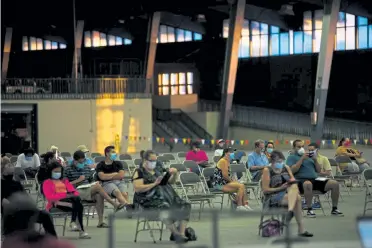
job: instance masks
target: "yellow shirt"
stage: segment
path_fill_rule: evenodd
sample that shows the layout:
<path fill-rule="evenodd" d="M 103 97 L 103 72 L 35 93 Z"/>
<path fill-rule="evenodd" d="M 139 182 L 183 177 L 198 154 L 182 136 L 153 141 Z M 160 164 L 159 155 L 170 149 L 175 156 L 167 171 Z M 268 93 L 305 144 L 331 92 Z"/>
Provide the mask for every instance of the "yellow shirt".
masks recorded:
<path fill-rule="evenodd" d="M 218 161 L 217 166 L 219 168 L 221 168 L 221 165 L 226 165 L 228 167 L 230 163 L 229 162 L 227 159 L 223 158 L 222 158 Z"/>
<path fill-rule="evenodd" d="M 359 151 L 356 150 L 350 147 L 340 146 L 336 149 L 336 156 L 346 155 L 346 153 L 350 153 L 360 155 Z M 341 171 L 342 171 L 346 169 L 348 165 L 348 163 L 340 163 L 340 166 L 339 164 Z"/>
<path fill-rule="evenodd" d="M 317 156 L 317 161 L 321 168 L 322 173 L 323 172 L 327 171 L 332 170 L 330 163 L 327 157 L 322 155 L 318 153 Z"/>

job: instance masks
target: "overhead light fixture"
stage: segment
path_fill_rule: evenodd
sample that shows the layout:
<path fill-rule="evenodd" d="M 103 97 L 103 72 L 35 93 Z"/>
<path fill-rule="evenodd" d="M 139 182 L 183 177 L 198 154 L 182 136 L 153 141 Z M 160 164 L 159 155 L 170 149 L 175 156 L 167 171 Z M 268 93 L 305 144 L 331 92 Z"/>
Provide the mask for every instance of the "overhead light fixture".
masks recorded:
<path fill-rule="evenodd" d="M 279 12 L 279 14 L 284 15 L 289 15 L 294 16 L 295 14 L 293 10 L 293 5 L 287 4 L 283 4 L 280 9 Z"/>
<path fill-rule="evenodd" d="M 118 23 L 124 24 L 125 22 L 126 21 L 121 19 L 117 21 L 120 22 Z"/>

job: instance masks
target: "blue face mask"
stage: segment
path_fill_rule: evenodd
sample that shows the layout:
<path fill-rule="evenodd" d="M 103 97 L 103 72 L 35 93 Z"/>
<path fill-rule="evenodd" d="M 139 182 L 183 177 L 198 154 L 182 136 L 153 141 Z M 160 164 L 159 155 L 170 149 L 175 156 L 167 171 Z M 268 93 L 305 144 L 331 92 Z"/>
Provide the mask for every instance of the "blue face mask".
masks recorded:
<path fill-rule="evenodd" d="M 267 148 L 267 151 L 270 155 L 273 151 L 273 148 Z"/>
<path fill-rule="evenodd" d="M 52 179 L 56 179 L 56 180 L 61 178 L 61 172 L 52 172 Z"/>
<path fill-rule="evenodd" d="M 27 161 L 31 161 L 32 159 L 33 158 L 29 156 L 25 156 L 25 160 Z"/>
<path fill-rule="evenodd" d="M 117 159 L 117 154 L 116 153 L 112 153 L 110 156 L 110 160 L 114 161 L 115 160 Z"/>
<path fill-rule="evenodd" d="M 277 162 L 279 163 L 275 163 L 275 165 L 274 165 L 276 169 L 280 169 L 284 168 L 284 163 L 282 162 Z"/>
<path fill-rule="evenodd" d="M 83 169 L 85 166 L 85 164 L 83 163 L 79 163 L 75 166 L 79 169 Z"/>

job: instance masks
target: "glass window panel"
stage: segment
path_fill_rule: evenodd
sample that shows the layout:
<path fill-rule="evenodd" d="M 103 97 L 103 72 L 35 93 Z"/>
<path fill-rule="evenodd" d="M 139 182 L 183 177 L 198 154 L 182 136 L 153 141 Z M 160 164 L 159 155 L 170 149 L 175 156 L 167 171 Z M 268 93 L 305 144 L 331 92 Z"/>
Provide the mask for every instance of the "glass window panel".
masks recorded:
<path fill-rule="evenodd" d="M 176 41 L 179 42 L 184 42 L 185 40 L 185 30 L 181 29 L 177 29 L 176 32 Z"/>
<path fill-rule="evenodd" d="M 124 38 L 124 43 L 125 45 L 129 45 L 132 44 L 132 40 Z"/>
<path fill-rule="evenodd" d="M 260 34 L 260 23 L 255 21 L 251 21 L 251 29 L 252 35 L 255 35 Z"/>
<path fill-rule="evenodd" d="M 294 37 L 293 30 L 289 30 L 289 47 L 290 45 L 289 49 L 289 53 L 292 54 L 294 53 Z"/>
<path fill-rule="evenodd" d="M 85 31 L 84 34 L 84 46 L 87 47 L 92 47 L 92 41 L 91 32 L 89 31 Z"/>
<path fill-rule="evenodd" d="M 365 17 L 358 16 L 357 19 L 358 26 L 364 26 L 368 25 L 368 19 Z"/>
<path fill-rule="evenodd" d="M 240 43 L 240 45 L 239 54 L 241 58 L 248 58 L 250 53 L 250 41 L 249 36 L 247 37 L 242 37 Z"/>
<path fill-rule="evenodd" d="M 346 31 L 345 33 L 345 28 L 337 28 L 336 33 L 336 50 L 345 50 L 346 44 L 345 37 Z"/>
<path fill-rule="evenodd" d="M 156 41 L 156 43 L 159 43 L 159 38 L 157 38 Z"/>
<path fill-rule="evenodd" d="M 47 50 L 51 50 L 51 41 L 47 40 L 44 40 L 44 49 Z"/>
<path fill-rule="evenodd" d="M 160 25 L 160 30 L 159 28 L 160 36 L 160 43 L 167 43 L 167 27 L 163 25 Z"/>
<path fill-rule="evenodd" d="M 112 35 L 108 35 L 107 37 L 108 41 L 108 45 L 111 46 L 115 46 L 116 42 L 115 44 L 115 36 Z"/>
<path fill-rule="evenodd" d="M 53 40 L 51 44 L 52 46 L 52 50 L 54 50 L 58 49 L 58 42 L 53 42 Z"/>
<path fill-rule="evenodd" d="M 67 45 L 62 43 L 59 43 L 59 49 L 66 49 Z"/>
<path fill-rule="evenodd" d="M 163 74 L 162 75 L 162 85 L 167 86 L 169 85 L 169 74 L 165 74 L 167 73 Z"/>
<path fill-rule="evenodd" d="M 316 30 L 314 31 L 313 46 L 313 52 L 319 52 L 320 48 L 321 38 L 322 30 Z"/>
<path fill-rule="evenodd" d="M 368 28 L 368 36 L 369 46 L 368 44 L 369 48 L 372 48 L 372 25 L 369 25 Z"/>
<path fill-rule="evenodd" d="M 158 95 L 162 95 L 162 87 L 158 87 Z"/>
<path fill-rule="evenodd" d="M 276 34 L 280 32 L 280 28 L 276 26 L 272 26 L 270 27 L 271 31 L 272 34 Z"/>
<path fill-rule="evenodd" d="M 198 33 L 197 33 L 192 34 L 194 35 L 194 41 L 197 41 L 202 40 L 202 34 Z"/>
<path fill-rule="evenodd" d="M 170 81 L 171 85 L 177 85 L 178 84 L 177 73 L 172 73 L 170 79 Z"/>
<path fill-rule="evenodd" d="M 346 27 L 346 50 L 351 50 L 355 49 L 355 27 Z"/>
<path fill-rule="evenodd" d="M 36 38 L 34 37 L 30 37 L 29 42 L 30 40 L 30 50 L 33 51 L 37 49 Z"/>
<path fill-rule="evenodd" d="M 187 94 L 193 94 L 193 85 L 187 85 Z"/>
<path fill-rule="evenodd" d="M 253 37 L 252 35 L 251 50 L 251 55 L 252 57 L 256 57 L 260 56 L 260 35 L 254 35 Z"/>
<path fill-rule="evenodd" d="M 322 29 L 322 22 L 323 14 L 323 10 L 315 10 L 314 15 L 314 20 L 315 24 L 314 25 L 315 29 Z"/>
<path fill-rule="evenodd" d="M 193 84 L 194 80 L 193 79 L 193 73 L 191 72 L 187 72 L 187 84 Z"/>
<path fill-rule="evenodd" d="M 287 33 L 281 33 L 280 36 L 280 55 L 288 55 L 289 53 L 289 34 Z"/>
<path fill-rule="evenodd" d="M 225 19 L 223 22 L 223 38 L 227 38 L 228 37 L 229 23 L 229 19 Z"/>
<path fill-rule="evenodd" d="M 312 30 L 313 29 L 312 26 L 312 11 L 307 11 L 303 13 L 303 30 L 308 31 Z"/>
<path fill-rule="evenodd" d="M 97 47 L 100 46 L 100 36 L 99 32 L 95 31 L 92 31 L 92 45 L 93 47 Z"/>
<path fill-rule="evenodd" d="M 249 22 L 248 20 L 244 20 L 242 30 L 242 36 L 244 37 L 248 37 L 249 35 Z"/>
<path fill-rule="evenodd" d="M 363 49 L 368 48 L 368 27 L 366 26 L 359 26 L 358 29 L 358 49 Z"/>
<path fill-rule="evenodd" d="M 312 31 L 305 31 L 304 34 L 304 53 L 312 53 Z"/>
<path fill-rule="evenodd" d="M 175 29 L 173 27 L 169 27 L 168 25 L 167 30 L 168 37 L 167 41 L 170 42 L 175 42 Z"/>
<path fill-rule="evenodd" d="M 279 55 L 279 34 L 272 34 L 271 37 L 271 44 L 270 55 L 276 56 L 274 55 Z"/>
<path fill-rule="evenodd" d="M 171 89 L 171 95 L 178 95 L 178 86 L 172 86 Z"/>
<path fill-rule="evenodd" d="M 185 41 L 192 41 L 192 32 L 190 31 L 185 31 Z"/>
<path fill-rule="evenodd" d="M 262 23 L 260 25 L 260 34 L 268 34 L 269 30 L 268 24 Z"/>
<path fill-rule="evenodd" d="M 120 37 L 115 37 L 115 45 L 123 45 L 123 39 Z"/>
<path fill-rule="evenodd" d="M 161 86 L 162 84 L 162 74 L 158 74 L 158 86 Z"/>
<path fill-rule="evenodd" d="M 346 26 L 349 27 L 354 27 L 355 25 L 355 15 L 350 14 L 346 13 Z"/>
<path fill-rule="evenodd" d="M 178 76 L 178 81 L 179 85 L 185 85 L 186 83 L 186 77 L 185 73 L 179 73 Z"/>
<path fill-rule="evenodd" d="M 294 54 L 302 54 L 303 52 L 303 47 L 304 43 L 303 36 L 303 32 L 301 31 L 297 32 L 294 32 Z"/>
<path fill-rule="evenodd" d="M 100 33 L 100 46 L 107 46 L 107 35 L 104 33 Z"/>
<path fill-rule="evenodd" d="M 338 16 L 337 27 L 345 27 L 346 21 L 346 17 L 345 12 L 339 12 Z"/>
<path fill-rule="evenodd" d="M 43 40 L 41 38 L 37 38 L 36 40 L 37 46 L 37 50 L 43 50 Z"/>
<path fill-rule="evenodd" d="M 186 93 L 186 85 L 180 85 L 179 88 L 179 94 L 181 95 L 185 95 Z"/>
<path fill-rule="evenodd" d="M 268 56 L 269 52 L 268 50 L 269 46 L 268 44 L 269 40 L 268 39 L 268 35 L 261 35 L 260 46 L 260 55 L 263 56 Z"/>
<path fill-rule="evenodd" d="M 162 92 L 163 94 L 161 95 L 169 95 L 169 86 L 163 86 L 162 88 Z"/>
<path fill-rule="evenodd" d="M 28 51 L 29 49 L 29 43 L 28 38 L 27 36 L 23 36 L 22 39 L 22 50 L 24 51 Z"/>

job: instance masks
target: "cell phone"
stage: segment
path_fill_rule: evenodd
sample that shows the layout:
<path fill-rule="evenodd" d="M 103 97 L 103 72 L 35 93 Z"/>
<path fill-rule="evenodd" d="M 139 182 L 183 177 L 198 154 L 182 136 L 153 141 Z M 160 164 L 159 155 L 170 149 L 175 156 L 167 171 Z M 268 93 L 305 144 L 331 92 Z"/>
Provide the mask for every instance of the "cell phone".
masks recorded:
<path fill-rule="evenodd" d="M 158 184 L 161 185 L 166 185 L 167 184 L 169 179 L 171 176 L 172 175 L 168 172 L 166 172 L 166 173 L 163 177 L 160 183 Z"/>
<path fill-rule="evenodd" d="M 295 180 L 293 181 L 287 181 L 287 185 L 288 184 L 292 185 L 290 184 L 296 184 L 300 181 Z"/>

